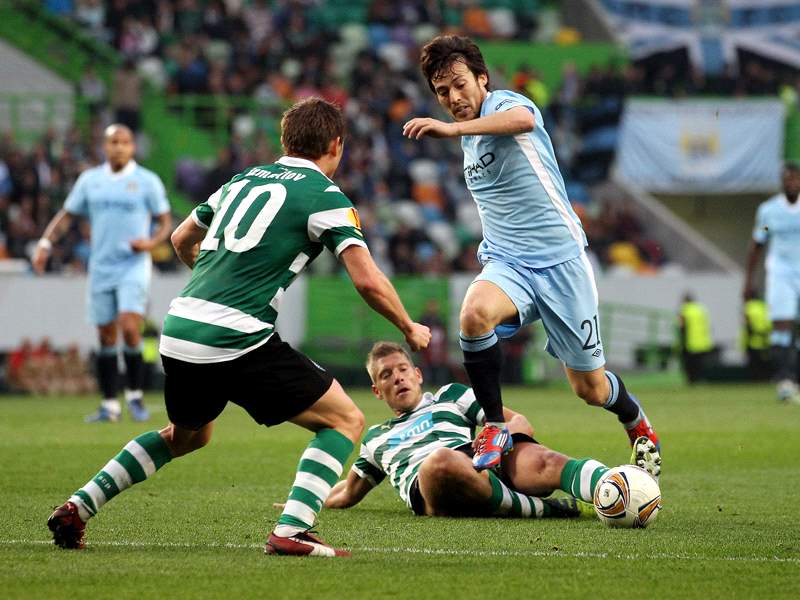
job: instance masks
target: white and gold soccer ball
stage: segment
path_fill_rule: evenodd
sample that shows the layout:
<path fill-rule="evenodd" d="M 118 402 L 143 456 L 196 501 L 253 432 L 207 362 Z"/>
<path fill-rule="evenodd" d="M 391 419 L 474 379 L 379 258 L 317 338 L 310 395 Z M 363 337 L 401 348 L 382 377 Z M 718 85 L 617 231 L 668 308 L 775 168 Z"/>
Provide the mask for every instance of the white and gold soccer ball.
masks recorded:
<path fill-rule="evenodd" d="M 595 511 L 599 518 L 606 526 L 625 528 L 644 528 L 655 520 L 661 507 L 661 492 L 657 482 L 645 469 L 632 465 L 622 465 L 608 470 L 601 478 L 596 487 L 593 500 Z"/>

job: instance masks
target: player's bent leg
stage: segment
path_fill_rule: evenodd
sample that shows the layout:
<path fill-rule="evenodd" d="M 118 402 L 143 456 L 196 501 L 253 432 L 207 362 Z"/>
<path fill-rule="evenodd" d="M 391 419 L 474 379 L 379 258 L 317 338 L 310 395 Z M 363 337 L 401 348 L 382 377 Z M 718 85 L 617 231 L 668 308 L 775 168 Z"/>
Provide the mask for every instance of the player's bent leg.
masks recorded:
<path fill-rule="evenodd" d="M 633 395 L 628 392 L 622 379 L 617 375 L 603 367 L 588 371 L 581 371 L 565 366 L 567 377 L 574 392 L 588 404 L 601 407 L 615 414 L 627 433 L 631 447 L 635 440 L 642 436 L 648 437 L 660 451 L 660 440 L 638 401 Z"/>
<path fill-rule="evenodd" d="M 418 474 L 419 491 L 424 501 L 425 514 L 432 516 L 477 516 L 490 514 L 488 501 L 491 496 L 491 486 L 488 479 L 475 470 L 469 457 L 464 453 L 448 448 L 439 448 L 426 457 L 420 466 Z"/>
<path fill-rule="evenodd" d="M 110 500 L 126 489 L 147 479 L 174 457 L 169 444 L 159 432 L 151 431 L 135 437 L 90 480 L 78 490 L 61 506 L 56 509 L 48 519 L 47 526 L 53 534 L 54 543 L 62 548 L 81 549 L 85 546 L 84 538 L 86 522 L 92 517 Z"/>
<path fill-rule="evenodd" d="M 287 502 L 275 528 L 265 544 L 265 553 L 281 555 L 332 557 L 351 555 L 348 551 L 334 548 L 309 532 L 332 488 L 342 474 L 344 465 L 363 431 L 365 421 L 362 413 L 344 391 L 339 383 L 334 380 L 327 392 L 310 407 L 289 421 L 317 433 L 301 456 L 296 475 Z"/>
<path fill-rule="evenodd" d="M 334 380 L 326 393 L 306 410 L 291 419 L 290 422 L 315 432 L 328 428 L 336 430 L 354 443 L 359 441 L 363 432 L 365 424 L 365 419 L 363 414 L 344 390 L 338 381 Z"/>
<path fill-rule="evenodd" d="M 502 467 L 504 475 L 515 490 L 526 494 L 540 496 L 547 496 L 554 490 L 559 488 L 561 473 L 568 459 L 565 455 L 556 452 L 540 444 L 528 442 L 515 443 L 515 450 L 503 458 Z"/>
<path fill-rule="evenodd" d="M 212 422 L 204 425 L 198 429 L 189 429 L 173 423 L 171 423 L 164 428 L 159 430 L 159 434 L 167 445 L 173 458 L 178 458 L 206 446 L 210 441 L 213 433 L 214 423 Z"/>
<path fill-rule="evenodd" d="M 142 342 L 141 333 L 143 318 L 141 314 L 134 312 L 121 312 L 119 316 L 119 323 L 124 343 L 123 354 L 125 365 L 125 397 L 129 412 L 134 421 L 145 421 L 149 419 L 149 413 L 143 402 L 143 392 L 144 366 L 142 354 Z"/>
<path fill-rule="evenodd" d="M 518 310 L 507 294 L 496 283 L 477 279 L 469 288 L 462 304 L 460 316 L 460 344 L 464 354 L 464 364 L 477 400 L 484 411 L 487 425 L 475 440 L 474 468 L 481 470 L 491 468 L 498 464 L 503 453 L 511 449 L 510 435 L 504 425 L 503 409 L 500 385 L 500 375 L 502 367 L 502 354 L 495 329 L 499 324 L 519 319 Z"/>

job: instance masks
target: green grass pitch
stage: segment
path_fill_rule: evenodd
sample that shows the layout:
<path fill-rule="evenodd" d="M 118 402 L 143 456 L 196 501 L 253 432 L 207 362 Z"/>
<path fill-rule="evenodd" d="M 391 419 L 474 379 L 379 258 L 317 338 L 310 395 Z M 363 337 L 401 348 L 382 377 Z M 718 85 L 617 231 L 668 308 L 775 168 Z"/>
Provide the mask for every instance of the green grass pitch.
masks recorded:
<path fill-rule="evenodd" d="M 45 522 L 52 508 L 85 482 L 134 435 L 161 425 L 166 418 L 158 395 L 147 398 L 155 411 L 153 423 L 84 424 L 81 418 L 95 407 L 95 398 L 0 398 L 0 447 L 4 524 L 0 537 L 0 594 L 4 598 L 256 597 L 261 598 L 476 598 L 483 594 L 511 598 L 697 598 L 800 597 L 800 408 L 777 404 L 770 386 L 681 387 L 666 386 L 637 389 L 662 437 L 664 462 L 662 481 L 664 507 L 656 522 L 647 530 L 609 530 L 593 519 L 562 521 L 418 518 L 410 514 L 386 482 L 352 510 L 322 512 L 318 530 L 328 541 L 353 549 L 353 559 L 304 559 L 264 556 L 260 547 L 279 512 L 271 503 L 284 500 L 292 481 L 296 462 L 310 434 L 290 424 L 268 429 L 254 425 L 240 408 L 230 405 L 217 423 L 214 439 L 207 448 L 168 465 L 152 479 L 129 490 L 104 507 L 87 529 L 88 550 L 81 552 L 62 551 L 50 544 Z M 576 457 L 592 456 L 610 465 L 626 462 L 627 441 L 612 415 L 585 406 L 565 390 L 508 389 L 505 403 L 529 416 L 542 443 Z M 364 390 L 353 394 L 371 424 L 388 416 L 387 409 Z"/>

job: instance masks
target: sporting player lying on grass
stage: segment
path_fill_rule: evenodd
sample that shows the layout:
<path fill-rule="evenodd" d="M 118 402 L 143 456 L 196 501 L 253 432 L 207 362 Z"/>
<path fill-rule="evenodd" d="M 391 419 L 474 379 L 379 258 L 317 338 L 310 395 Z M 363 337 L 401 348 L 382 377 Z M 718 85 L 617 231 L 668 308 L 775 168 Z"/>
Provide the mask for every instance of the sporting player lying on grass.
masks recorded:
<path fill-rule="evenodd" d="M 422 374 L 403 347 L 391 342 L 377 342 L 369 353 L 367 363 L 374 394 L 385 402 L 397 416 L 381 424 L 370 427 L 362 441 L 359 455 L 347 477 L 335 485 L 325 503 L 328 508 L 348 508 L 359 502 L 386 477 L 409 507 L 418 515 L 455 516 L 560 517 L 579 515 L 580 511 L 575 501 L 540 498 L 559 488 L 579 500 L 591 503 L 595 486 L 607 467 L 595 459 L 573 459 L 545 447 L 534 440 L 532 427 L 525 417 L 504 407 L 505 416 L 514 439 L 514 451 L 503 456 L 500 470 L 475 471 L 472 461 L 472 443 L 475 427 L 484 423 L 484 414 L 471 389 L 464 385 L 455 383 L 444 386 L 434 394 L 422 392 Z M 635 441 L 632 462 L 658 477 L 661 459 L 652 441 L 643 436 Z"/>

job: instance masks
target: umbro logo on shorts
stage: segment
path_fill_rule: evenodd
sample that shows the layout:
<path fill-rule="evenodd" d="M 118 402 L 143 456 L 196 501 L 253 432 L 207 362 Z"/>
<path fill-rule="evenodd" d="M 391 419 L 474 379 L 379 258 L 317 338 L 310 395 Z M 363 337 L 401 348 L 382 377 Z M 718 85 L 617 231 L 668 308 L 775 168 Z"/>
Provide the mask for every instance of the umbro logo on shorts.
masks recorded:
<path fill-rule="evenodd" d="M 592 354 L 592 356 L 597 357 L 599 357 L 602 353 L 602 349 L 598 348 Z"/>

